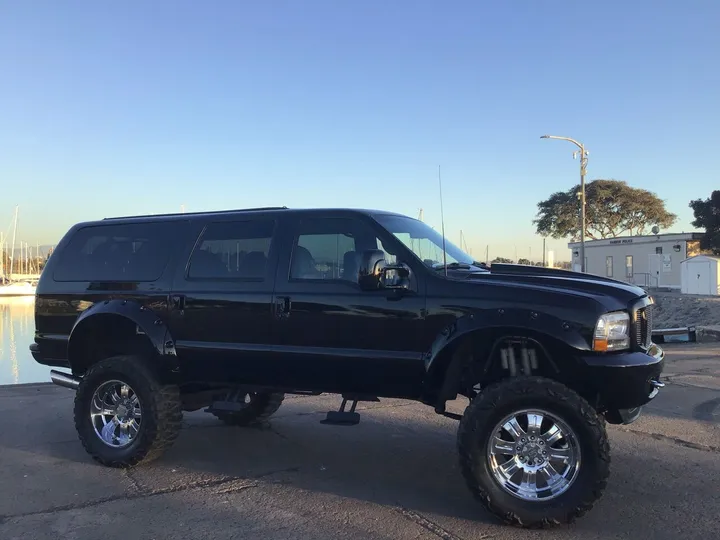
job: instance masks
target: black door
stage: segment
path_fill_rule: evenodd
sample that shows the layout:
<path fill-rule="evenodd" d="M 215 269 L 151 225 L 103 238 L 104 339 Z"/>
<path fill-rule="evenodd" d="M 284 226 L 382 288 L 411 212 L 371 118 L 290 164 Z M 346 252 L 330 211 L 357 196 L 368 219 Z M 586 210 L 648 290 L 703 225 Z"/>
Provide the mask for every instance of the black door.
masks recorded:
<path fill-rule="evenodd" d="M 268 380 L 272 373 L 267 361 L 272 325 L 272 294 L 277 255 L 274 239 L 276 222 L 274 218 L 265 216 L 225 219 L 207 223 L 194 246 L 188 247 L 189 260 L 186 266 L 179 268 L 173 286 L 171 298 L 171 332 L 175 340 L 178 357 L 184 376 L 192 380 L 215 382 L 237 382 L 255 384 Z"/>
<path fill-rule="evenodd" d="M 411 291 L 399 296 L 393 291 L 362 291 L 357 282 L 359 255 L 363 250 L 382 249 L 390 262 L 393 258 L 384 247 L 394 244 L 393 238 L 382 238 L 382 229 L 376 228 L 370 219 L 354 214 L 350 216 L 298 217 L 282 229 L 288 231 L 280 257 L 275 287 L 276 321 L 275 329 L 279 355 L 283 355 L 283 371 L 289 380 L 300 381 L 304 387 L 333 392 L 369 392 L 386 396 L 414 397 L 418 395 L 424 371 L 422 356 L 427 344 L 423 336 L 425 303 L 423 283 L 413 278 Z"/>

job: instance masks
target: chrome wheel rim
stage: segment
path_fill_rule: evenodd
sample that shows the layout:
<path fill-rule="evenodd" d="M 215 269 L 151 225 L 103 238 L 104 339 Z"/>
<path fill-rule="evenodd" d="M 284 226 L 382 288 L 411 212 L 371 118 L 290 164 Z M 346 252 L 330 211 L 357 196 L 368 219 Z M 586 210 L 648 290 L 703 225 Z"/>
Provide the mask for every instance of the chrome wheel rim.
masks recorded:
<path fill-rule="evenodd" d="M 512 495 L 526 501 L 546 501 L 554 499 L 567 491 L 577 478 L 581 463 L 581 454 L 578 438 L 572 429 L 556 415 L 541 409 L 517 411 L 503 418 L 494 428 L 488 445 L 487 456 L 492 476 L 499 486 Z"/>
<path fill-rule="evenodd" d="M 104 383 L 96 389 L 91 400 L 90 413 L 90 419 L 96 434 L 101 441 L 112 448 L 125 448 L 134 442 L 139 434 L 142 418 L 142 410 L 140 401 L 136 393 L 128 384 L 118 380 L 112 380 Z"/>

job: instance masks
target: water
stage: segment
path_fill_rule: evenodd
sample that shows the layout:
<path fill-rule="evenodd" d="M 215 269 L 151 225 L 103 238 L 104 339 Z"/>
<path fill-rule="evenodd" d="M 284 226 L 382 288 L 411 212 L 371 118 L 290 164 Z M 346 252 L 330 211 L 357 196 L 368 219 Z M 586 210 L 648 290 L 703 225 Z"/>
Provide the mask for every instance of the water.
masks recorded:
<path fill-rule="evenodd" d="M 0 385 L 25 383 L 46 382 L 50 381 L 49 375 L 50 367 L 40 365 L 33 358 L 29 351 L 29 345 L 33 343 L 35 327 L 34 320 L 34 296 L 23 297 L 0 298 Z"/>

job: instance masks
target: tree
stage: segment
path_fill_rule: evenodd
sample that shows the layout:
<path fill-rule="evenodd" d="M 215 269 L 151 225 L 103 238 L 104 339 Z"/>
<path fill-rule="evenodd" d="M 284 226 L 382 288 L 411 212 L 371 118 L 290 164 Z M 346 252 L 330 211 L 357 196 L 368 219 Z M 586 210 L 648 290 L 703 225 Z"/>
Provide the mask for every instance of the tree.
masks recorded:
<path fill-rule="evenodd" d="M 528 259 L 524 258 L 520 258 L 518 261 L 518 264 L 523 265 L 532 265 L 532 262 Z"/>
<path fill-rule="evenodd" d="M 586 184 L 586 235 L 591 239 L 617 237 L 625 233 L 643 235 L 649 227 L 657 225 L 663 228 L 670 228 L 677 220 L 677 216 L 667 211 L 664 202 L 653 193 L 643 189 L 630 187 L 625 181 L 597 179 Z M 547 199 L 538 203 L 538 213 L 534 222 L 538 234 L 559 238 L 569 237 L 573 240 L 580 240 L 580 186 L 578 185 L 567 191 L 554 193 Z"/>
<path fill-rule="evenodd" d="M 709 250 L 716 255 L 720 255 L 720 190 L 715 190 L 707 200 L 697 199 L 690 201 L 689 205 L 693 211 L 695 219 L 692 223 L 693 227 L 705 229 L 705 234 L 699 243 L 702 249 Z"/>
<path fill-rule="evenodd" d="M 497 257 L 491 261 L 491 264 L 496 263 L 507 263 L 509 264 L 514 262 L 513 260 L 501 257 Z"/>

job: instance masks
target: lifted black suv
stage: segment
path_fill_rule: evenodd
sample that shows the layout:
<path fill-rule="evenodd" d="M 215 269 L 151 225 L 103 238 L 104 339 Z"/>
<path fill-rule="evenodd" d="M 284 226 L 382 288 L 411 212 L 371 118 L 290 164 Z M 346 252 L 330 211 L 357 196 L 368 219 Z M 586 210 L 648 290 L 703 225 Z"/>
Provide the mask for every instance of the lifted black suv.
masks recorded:
<path fill-rule="evenodd" d="M 264 421 L 281 406 L 285 393 L 343 395 L 341 410 L 328 413 L 325 424 L 358 424 L 357 401 L 390 397 L 417 400 L 460 422 L 457 438 L 461 469 L 470 490 L 489 511 L 511 524 L 530 527 L 570 522 L 593 506 L 605 487 L 611 461 L 605 423 L 632 423 L 661 387 L 664 352 L 651 342 L 651 300 L 642 289 L 610 279 L 566 271 L 514 265 L 492 265 L 490 272 L 448 241 L 444 257 L 442 236 L 421 221 L 389 212 L 340 209 L 293 210 L 282 208 L 118 218 L 76 225 L 65 235 L 45 267 L 37 289 L 34 358 L 44 365 L 69 368 L 72 372 L 51 371 L 53 382 L 76 390 L 74 417 L 79 438 L 90 456 L 106 466 L 128 467 L 157 457 L 177 438 L 183 412 L 205 408 L 225 423 L 245 426 Z M 462 395 L 470 400 L 462 416 L 446 412 L 446 402 Z"/>

